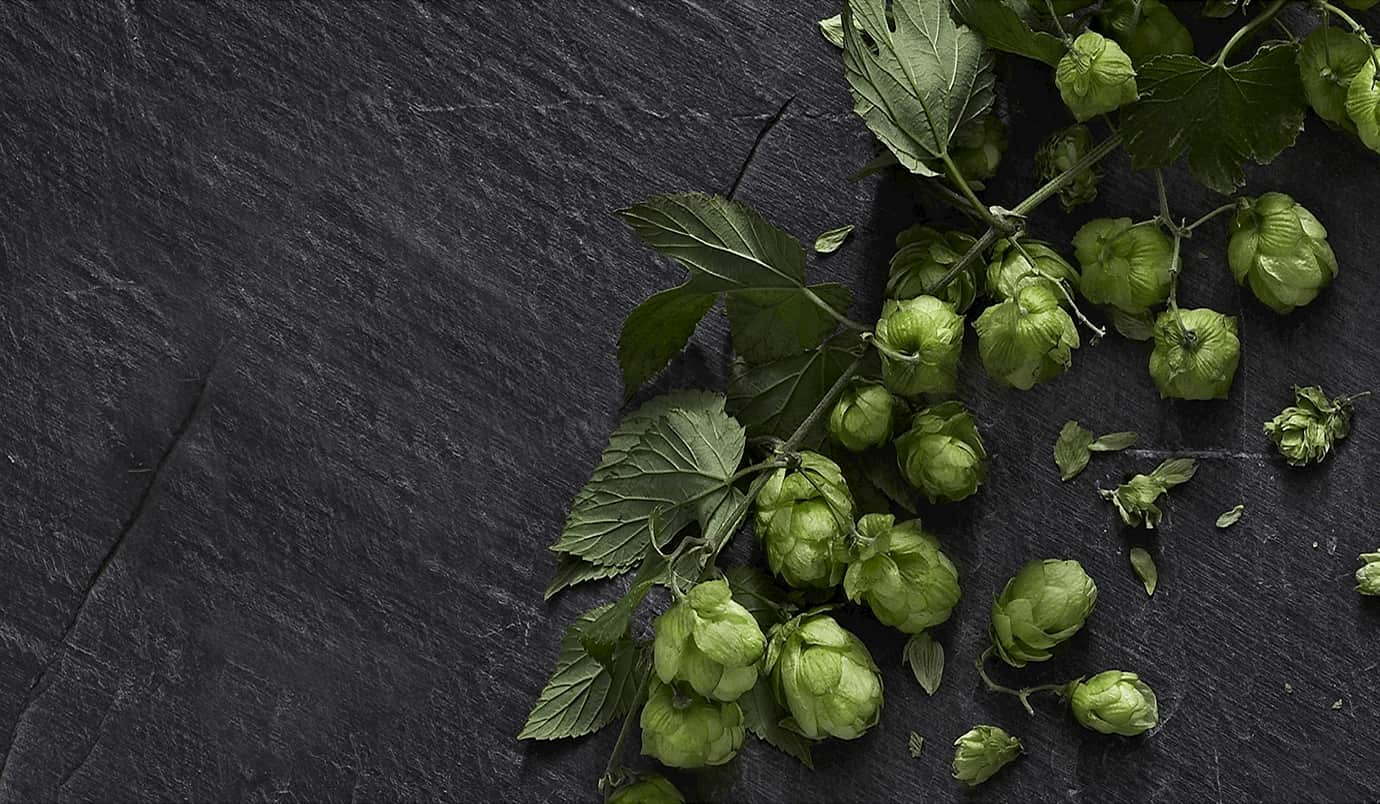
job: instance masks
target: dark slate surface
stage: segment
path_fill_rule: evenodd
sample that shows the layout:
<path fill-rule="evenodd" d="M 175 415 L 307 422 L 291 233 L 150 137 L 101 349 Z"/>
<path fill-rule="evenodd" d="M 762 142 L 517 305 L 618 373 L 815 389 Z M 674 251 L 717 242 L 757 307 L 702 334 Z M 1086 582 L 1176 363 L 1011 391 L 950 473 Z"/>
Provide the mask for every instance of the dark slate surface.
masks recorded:
<path fill-rule="evenodd" d="M 895 180 L 842 181 L 870 156 L 869 136 L 850 111 L 835 53 L 812 28 L 832 2 L 608 2 L 351 5 L 125 3 L 0 5 L 0 541 L 0 797 L 5 800 L 214 799 L 591 799 L 613 730 L 573 745 L 522 746 L 512 740 L 547 672 L 564 625 L 610 590 L 586 587 L 544 606 L 550 543 L 620 411 L 614 345 L 621 315 L 678 274 L 639 246 L 607 211 L 655 192 L 730 189 L 802 239 L 845 221 L 860 224 L 853 241 L 812 270 L 857 290 L 856 316 L 875 313 L 890 238 L 914 218 L 911 190 Z M 1293 193 L 1326 221 L 1343 267 L 1339 284 L 1308 310 L 1280 320 L 1230 284 L 1220 223 L 1189 243 L 1184 301 L 1241 313 L 1246 358 L 1228 403 L 1161 404 L 1144 373 L 1147 347 L 1114 339 L 1079 353 L 1073 374 L 1027 394 L 994 390 L 968 356 L 962 390 L 982 419 L 993 455 L 987 489 L 940 522 L 969 594 L 943 635 L 952 661 L 940 694 L 927 699 L 899 663 L 902 639 L 849 614 L 887 674 L 884 722 L 862 740 L 820 748 L 816 774 L 755 743 L 730 768 L 683 783 L 695 793 L 745 801 L 968 799 L 947 777 L 948 742 L 975 722 L 999 722 L 1025 739 L 1029 755 L 979 793 L 994 800 L 1378 799 L 1380 610 L 1350 592 L 1356 553 L 1375 548 L 1378 430 L 1368 407 L 1343 452 L 1321 470 L 1291 471 L 1270 455 L 1258 423 L 1286 403 L 1296 380 L 1346 390 L 1378 385 L 1371 201 L 1379 188 L 1376 158 L 1312 121 L 1298 147 L 1250 185 Z M 1162 695 L 1164 725 L 1151 739 L 1127 742 L 1083 732 L 1051 704 L 1034 719 L 978 688 L 970 660 L 985 642 L 986 599 L 1026 557 L 1077 556 L 1103 588 L 1100 610 L 1059 660 L 1024 674 L 1033 683 L 1114 666 L 1140 670 Z M 1093 489 L 1185 450 L 1204 459 L 1199 477 L 1175 495 L 1165 531 L 1151 539 L 1121 530 Z M 988 198 L 1011 204 L 1032 187 L 1032 144 L 1063 121 L 1055 93 L 1036 71 L 1010 64 L 1006 106 L 1017 140 Z M 1096 461 L 1078 481 L 1059 485 L 1048 454 L 1060 422 L 1075 415 L 1099 430 L 1140 429 L 1144 448 Z M 1099 202 L 1068 217 L 1043 209 L 1032 223 L 1061 243 L 1088 217 L 1152 213 L 1151 184 L 1112 160 Z M 658 387 L 716 386 L 724 375 L 724 326 L 712 318 Z M 1126 550 L 1147 541 L 1161 562 L 1161 592 L 1147 600 L 1128 569 Z M 1218 202 L 1175 172 L 1172 190 L 1185 215 Z M 1239 527 L 1219 533 L 1210 521 L 1239 500 L 1250 509 Z M 921 760 L 905 753 L 912 728 L 928 739 Z"/>

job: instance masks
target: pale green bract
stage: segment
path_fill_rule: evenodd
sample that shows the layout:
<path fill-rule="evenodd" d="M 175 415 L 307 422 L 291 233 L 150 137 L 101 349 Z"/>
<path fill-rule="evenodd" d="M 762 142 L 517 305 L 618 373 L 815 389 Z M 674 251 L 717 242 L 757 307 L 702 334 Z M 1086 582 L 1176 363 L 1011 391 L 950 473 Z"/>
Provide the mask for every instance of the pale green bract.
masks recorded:
<path fill-rule="evenodd" d="M 672 783 L 660 775 L 653 774 L 644 776 L 635 783 L 621 787 L 608 798 L 606 804 L 684 804 L 685 799 Z"/>
<path fill-rule="evenodd" d="M 1152 689 L 1135 674 L 1116 670 L 1099 673 L 1088 679 L 1073 682 L 1067 694 L 1075 719 L 1086 728 L 1105 734 L 1136 736 L 1154 727 L 1158 722 L 1158 710 L 1156 697 Z"/>
<path fill-rule="evenodd" d="M 1077 561 L 1048 559 L 1026 563 L 1008 583 L 992 604 L 990 636 L 996 654 L 1009 665 L 1018 667 L 1051 659 L 1053 649 L 1079 631 L 1094 607 L 1098 593 L 1096 585 Z"/>
<path fill-rule="evenodd" d="M 853 501 L 839 466 L 825 456 L 808 451 L 801 453 L 799 468 L 791 470 L 783 468 L 774 471 L 756 497 L 756 531 L 765 548 L 768 565 L 776 575 L 795 588 L 832 588 L 842 579 L 848 554 L 844 537 L 853 525 Z"/>
<path fill-rule="evenodd" d="M 736 703 L 711 701 L 697 695 L 654 680 L 640 716 L 642 753 L 670 767 L 695 768 L 725 764 L 737 754 L 745 738 L 743 711 Z"/>
<path fill-rule="evenodd" d="M 1116 42 L 1092 31 L 1085 31 L 1074 40 L 1068 53 L 1060 59 L 1055 72 L 1055 83 L 1066 106 L 1079 122 L 1113 111 L 1122 106 L 1134 102 L 1137 97 L 1136 72 L 1129 57 Z"/>
<path fill-rule="evenodd" d="M 830 254 L 839 249 L 855 229 L 855 225 L 848 224 L 825 231 L 817 236 L 814 245 L 815 252 L 822 254 Z"/>
<path fill-rule="evenodd" d="M 865 602 L 879 622 L 907 633 L 914 634 L 947 621 L 960 596 L 957 571 L 951 561 L 941 550 L 937 537 L 923 530 L 919 520 L 897 523 L 890 514 L 868 514 L 857 522 L 860 545 L 844 576 L 844 589 L 850 601 Z"/>
<path fill-rule="evenodd" d="M 1162 312 L 1155 322 L 1154 345 L 1149 361 L 1149 372 L 1162 398 L 1176 398 L 1190 400 L 1225 399 L 1229 394 L 1240 359 L 1240 345 L 1235 318 L 1204 308 Z"/>
<path fill-rule="evenodd" d="M 1027 285 L 1018 289 L 1014 297 L 986 309 L 974 322 L 981 359 L 989 377 L 1000 384 L 1024 390 L 1060 375 L 1072 365 L 1072 350 L 1080 346 L 1076 325 L 1060 304 L 1062 297 L 1048 285 Z"/>
<path fill-rule="evenodd" d="M 923 175 L 936 175 L 927 163 L 949 154 L 951 140 L 963 129 L 978 120 L 989 109 L 994 101 L 992 59 L 978 34 L 952 20 L 948 0 L 847 0 L 843 5 L 844 72 L 855 102 L 855 110 L 877 137 L 907 170 Z"/>
<path fill-rule="evenodd" d="M 1380 551 L 1362 554 L 1359 559 L 1364 563 L 1355 573 L 1356 589 L 1360 594 L 1368 596 L 1380 596 Z"/>
<path fill-rule="evenodd" d="M 1354 397 L 1345 396 L 1329 399 L 1320 386 L 1299 387 L 1295 386 L 1295 405 L 1286 408 L 1264 426 L 1265 432 L 1288 463 L 1297 467 L 1320 462 L 1328 455 L 1336 443 L 1349 435 Z"/>
<path fill-rule="evenodd" d="M 863 383 L 846 389 L 841 395 L 830 412 L 829 431 L 833 439 L 850 451 L 858 452 L 885 445 L 891 438 L 893 421 L 901 404 L 884 386 L 873 383 Z"/>
<path fill-rule="evenodd" d="M 1272 192 L 1253 199 L 1243 199 L 1231 225 L 1231 236 L 1228 249 L 1228 263 L 1238 284 L 1248 284 L 1257 299 L 1279 314 L 1286 314 L 1312 301 L 1338 274 L 1337 259 L 1326 239 L 1327 231 L 1314 215 L 1288 195 Z"/>
<path fill-rule="evenodd" d="M 878 722 L 884 701 L 881 674 L 864 643 L 826 614 L 806 614 L 774 628 L 764 667 L 771 676 L 777 699 L 783 703 L 791 715 L 786 726 L 811 739 L 835 738 L 847 740 L 859 737 Z"/>
<path fill-rule="evenodd" d="M 653 645 L 654 665 L 658 677 L 665 683 L 680 681 L 687 683 L 701 696 L 720 701 L 733 701 L 752 688 L 757 679 L 757 665 L 765 650 L 765 636 L 750 612 L 733 600 L 728 583 L 721 579 L 698 584 L 682 599 L 653 621 L 654 639 Z"/>
<path fill-rule="evenodd" d="M 1151 221 L 1134 224 L 1129 218 L 1092 220 L 1079 229 L 1073 240 L 1075 256 L 1081 267 L 1080 290 L 1087 299 L 1097 304 L 1108 304 L 1128 314 L 1139 314 L 1167 300 L 1171 284 L 1172 241 Z"/>
<path fill-rule="evenodd" d="M 886 301 L 875 327 L 876 341 L 882 348 L 899 356 L 882 352 L 882 374 L 886 386 L 896 393 L 906 396 L 928 393 L 941 394 L 951 393 L 955 389 L 964 333 L 963 319 L 950 305 L 932 296 L 920 296 L 912 299 Z"/>
<path fill-rule="evenodd" d="M 960 403 L 951 401 L 932 406 L 917 413 L 909 430 L 895 441 L 899 467 L 906 480 L 925 495 L 931 502 L 957 502 L 975 493 L 985 478 L 986 451 L 972 414 Z"/>
<path fill-rule="evenodd" d="M 978 725 L 959 737 L 954 744 L 956 748 L 952 766 L 953 777 L 971 787 L 982 784 L 1011 762 L 1020 756 L 1023 751 L 1022 742 L 999 727 L 992 725 Z"/>

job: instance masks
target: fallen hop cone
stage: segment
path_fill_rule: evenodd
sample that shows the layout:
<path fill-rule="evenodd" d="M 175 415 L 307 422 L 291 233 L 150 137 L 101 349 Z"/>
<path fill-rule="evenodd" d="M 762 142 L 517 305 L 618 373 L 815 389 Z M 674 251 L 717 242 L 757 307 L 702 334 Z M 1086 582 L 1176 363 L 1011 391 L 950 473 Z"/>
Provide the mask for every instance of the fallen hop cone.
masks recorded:
<path fill-rule="evenodd" d="M 1081 270 L 1080 291 L 1090 301 L 1097 304 L 1108 304 L 1130 314 L 1139 314 L 1167 300 L 1171 284 L 1172 241 L 1151 221 L 1134 224 L 1129 218 L 1093 220 L 1082 226 L 1072 241 Z"/>
<path fill-rule="evenodd" d="M 1157 700 L 1153 690 L 1135 674 L 1110 669 L 1085 680 L 1072 682 L 1067 693 L 1073 714 L 1078 722 L 1086 728 L 1105 734 L 1136 736 L 1154 727 L 1158 722 Z"/>
<path fill-rule="evenodd" d="M 954 744 L 956 748 L 952 766 L 953 777 L 972 787 L 981 784 L 989 779 L 1023 752 L 1022 742 L 999 727 L 991 725 L 978 725 L 959 737 Z"/>
<path fill-rule="evenodd" d="M 1026 563 L 992 602 L 990 636 L 997 655 L 1009 665 L 1020 668 L 1028 663 L 1044 661 L 1052 657 L 1051 650 L 1081 629 L 1097 601 L 1097 587 L 1077 561 L 1048 559 Z"/>
<path fill-rule="evenodd" d="M 853 501 L 839 466 L 828 458 L 813 452 L 802 452 L 796 469 L 777 469 L 769 478 L 756 498 L 756 532 L 765 549 L 768 565 L 775 574 L 794 587 L 832 588 L 842 579 L 848 551 L 844 536 L 852 529 Z"/>
<path fill-rule="evenodd" d="M 1362 394 L 1329 399 L 1320 386 L 1295 387 L 1295 404 L 1287 408 L 1264 425 L 1265 432 L 1288 463 L 1297 466 L 1320 462 L 1328 455 L 1336 443 L 1349 435 L 1354 399 Z"/>
<path fill-rule="evenodd" d="M 1154 327 L 1154 345 L 1149 362 L 1149 371 L 1161 396 L 1190 400 L 1224 399 L 1228 396 L 1240 358 L 1240 347 L 1235 318 L 1204 308 L 1177 311 L 1172 310 L 1159 314 Z"/>
<path fill-rule="evenodd" d="M 660 775 L 653 774 L 645 776 L 635 783 L 619 788 L 607 800 L 606 804 L 684 804 L 685 799 L 672 783 Z"/>
<path fill-rule="evenodd" d="M 892 515 L 870 514 L 859 520 L 860 546 L 857 559 L 850 564 L 844 579 L 844 590 L 853 602 L 865 602 L 879 621 L 903 632 L 913 634 L 946 621 L 960 598 L 957 569 L 941 550 L 937 538 L 922 529 L 919 519 L 897 524 Z"/>
<path fill-rule="evenodd" d="M 915 415 L 910 429 L 895 441 L 899 466 L 908 482 L 923 493 L 932 502 L 956 502 L 975 493 L 985 478 L 985 448 L 972 415 L 959 402 L 946 402 L 922 410 Z"/>
<path fill-rule="evenodd" d="M 696 768 L 723 764 L 731 760 L 742 746 L 745 735 L 744 717 L 738 703 L 714 702 L 674 686 L 654 681 L 640 717 L 642 736 L 642 753 L 670 767 Z"/>
<path fill-rule="evenodd" d="M 883 702 L 882 677 L 864 643 L 825 613 L 803 615 L 774 628 L 766 661 L 776 698 L 791 714 L 783 725 L 810 739 L 833 737 L 846 740 L 859 737 L 878 722 Z"/>
<path fill-rule="evenodd" d="M 662 682 L 684 681 L 701 696 L 720 701 L 734 701 L 754 686 L 757 679 L 757 665 L 765 651 L 765 636 L 749 611 L 733 600 L 727 581 L 715 580 L 698 584 L 681 600 L 654 620 L 654 668 Z"/>
<path fill-rule="evenodd" d="M 1338 273 L 1337 260 L 1326 239 L 1328 233 L 1319 220 L 1287 194 L 1271 192 L 1254 199 L 1243 199 L 1231 226 L 1232 232 L 1228 250 L 1228 262 L 1238 284 L 1248 284 L 1256 298 L 1278 313 L 1285 314 L 1312 301 Z"/>
<path fill-rule="evenodd" d="M 1117 43 L 1095 32 L 1086 31 L 1075 39 L 1067 54 L 1062 57 L 1056 66 L 1055 83 L 1066 106 L 1079 122 L 1107 113 L 1136 100 L 1138 94 L 1135 71 L 1130 58 Z"/>
<path fill-rule="evenodd" d="M 899 406 L 894 396 L 883 386 L 871 382 L 847 388 L 840 396 L 831 411 L 829 421 L 829 431 L 832 438 L 850 451 L 859 452 L 884 445 L 891 438 L 893 421 Z"/>

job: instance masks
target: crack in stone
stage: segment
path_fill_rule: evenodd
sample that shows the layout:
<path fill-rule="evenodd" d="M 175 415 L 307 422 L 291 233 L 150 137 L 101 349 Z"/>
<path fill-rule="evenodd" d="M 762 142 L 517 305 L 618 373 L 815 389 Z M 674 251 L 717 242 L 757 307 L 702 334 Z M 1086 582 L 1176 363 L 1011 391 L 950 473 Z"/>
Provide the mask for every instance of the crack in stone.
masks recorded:
<path fill-rule="evenodd" d="M 82 756 L 61 779 L 56 789 L 57 794 L 61 795 L 61 792 L 70 781 L 81 769 L 90 758 L 101 741 L 106 723 L 122 697 L 117 693 L 106 708 L 96 728 L 96 734 L 90 742 Z"/>
<path fill-rule="evenodd" d="M 32 708 L 52 682 L 45 683 L 55 664 L 66 653 L 68 643 L 99 583 L 150 505 L 163 472 L 184 436 L 206 405 L 212 377 L 218 364 L 224 343 L 213 356 L 208 368 L 200 377 L 197 391 L 190 406 L 174 430 L 169 442 L 156 463 L 134 507 L 99 563 L 84 585 L 79 602 L 64 627 L 56 644 L 30 685 L 29 694 L 14 723 L 5 755 L 0 761 L 0 791 L 4 790 L 4 782 L 18 738 L 19 729 Z"/>
<path fill-rule="evenodd" d="M 1167 449 L 1133 448 L 1125 450 L 1126 454 L 1133 457 L 1150 458 L 1187 457 L 1207 459 L 1248 460 L 1259 461 L 1270 460 L 1273 456 L 1267 453 L 1239 451 L 1212 448 L 1206 449 Z"/>
<path fill-rule="evenodd" d="M 788 108 L 795 99 L 796 95 L 789 96 L 776 112 L 767 119 L 759 131 L 746 157 L 726 194 L 726 198 L 733 199 L 750 165 L 754 159 L 762 142 L 773 128 L 780 122 Z"/>

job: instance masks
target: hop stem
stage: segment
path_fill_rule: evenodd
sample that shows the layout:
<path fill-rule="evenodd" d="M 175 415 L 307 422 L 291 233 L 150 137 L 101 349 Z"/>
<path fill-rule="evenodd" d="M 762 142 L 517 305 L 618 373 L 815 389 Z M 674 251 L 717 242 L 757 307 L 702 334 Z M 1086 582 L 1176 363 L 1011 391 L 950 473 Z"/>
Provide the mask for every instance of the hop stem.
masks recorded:
<path fill-rule="evenodd" d="M 976 659 L 976 667 L 980 677 L 989 691 L 1012 695 L 1017 698 L 1029 715 L 1033 716 L 1035 712 L 1029 701 L 1031 695 L 1042 692 L 1056 692 L 1062 696 L 1064 690 L 1068 687 L 1068 683 L 1040 685 L 1018 689 L 1014 689 L 997 683 L 987 673 L 985 667 L 986 662 L 994 652 L 993 648 L 989 647 Z"/>

